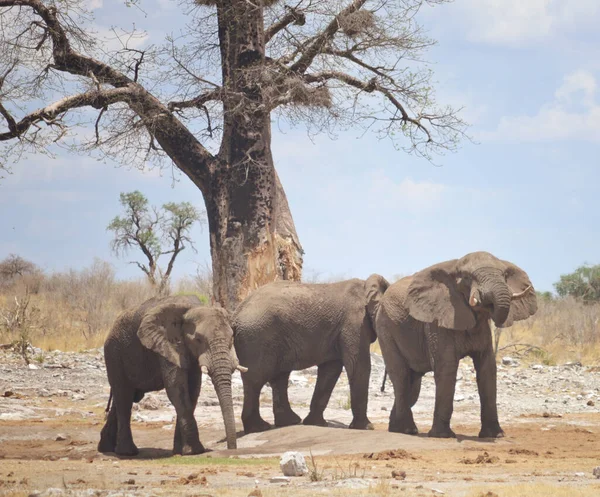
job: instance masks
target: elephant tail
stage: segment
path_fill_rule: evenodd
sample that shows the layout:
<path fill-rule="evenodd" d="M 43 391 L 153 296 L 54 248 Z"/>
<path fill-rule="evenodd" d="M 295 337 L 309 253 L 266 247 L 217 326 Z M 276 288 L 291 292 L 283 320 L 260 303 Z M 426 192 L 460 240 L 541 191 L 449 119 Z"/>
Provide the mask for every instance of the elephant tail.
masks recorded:
<path fill-rule="evenodd" d="M 110 390 L 108 402 L 105 411 L 105 420 L 107 417 L 111 407 L 112 397 L 113 393 L 112 392 L 112 387 Z"/>

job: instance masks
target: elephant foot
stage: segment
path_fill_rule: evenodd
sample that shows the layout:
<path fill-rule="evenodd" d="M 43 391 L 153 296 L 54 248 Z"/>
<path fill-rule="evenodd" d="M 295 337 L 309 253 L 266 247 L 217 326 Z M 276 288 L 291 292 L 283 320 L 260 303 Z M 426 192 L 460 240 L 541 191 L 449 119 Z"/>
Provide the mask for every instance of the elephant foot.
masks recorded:
<path fill-rule="evenodd" d="M 349 426 L 350 429 L 365 430 L 374 430 L 374 426 L 373 425 L 368 418 L 363 418 L 365 419 L 353 419 L 353 420 Z"/>
<path fill-rule="evenodd" d="M 290 409 L 290 410 L 284 413 L 275 414 L 275 427 L 281 427 L 290 426 L 300 424 L 302 420 L 297 414 Z"/>
<path fill-rule="evenodd" d="M 200 442 L 199 444 L 187 445 L 189 444 L 184 445 L 181 449 L 174 449 L 172 454 L 180 454 L 185 456 L 190 455 L 198 455 L 207 452 L 207 451 Z"/>
<path fill-rule="evenodd" d="M 441 428 L 434 427 L 428 432 L 428 436 L 430 437 L 437 438 L 456 438 L 456 434 L 451 430 L 449 426 L 447 427 L 439 427 Z"/>
<path fill-rule="evenodd" d="M 504 431 L 500 428 L 499 424 L 498 426 L 490 427 L 482 427 L 481 431 L 479 433 L 479 438 L 503 438 L 505 435 Z"/>
<path fill-rule="evenodd" d="M 414 421 L 411 423 L 408 422 L 404 423 L 397 421 L 390 421 L 388 427 L 389 432 L 405 434 L 410 435 L 418 435 L 418 429 Z"/>
<path fill-rule="evenodd" d="M 100 442 L 99 442 L 97 447 L 97 451 L 101 453 L 108 453 L 115 452 L 116 445 L 114 441 L 107 438 L 101 438 Z"/>
<path fill-rule="evenodd" d="M 268 431 L 273 427 L 261 418 L 259 420 L 251 422 L 243 422 L 245 435 L 246 434 Z"/>
<path fill-rule="evenodd" d="M 139 451 L 135 444 L 133 442 L 127 443 L 117 444 L 114 451 L 117 455 L 124 456 L 138 456 Z"/>
<path fill-rule="evenodd" d="M 306 425 L 316 426 L 327 427 L 328 425 L 327 421 L 324 418 L 322 414 L 317 414 L 309 413 L 307 417 L 303 420 L 303 424 Z"/>

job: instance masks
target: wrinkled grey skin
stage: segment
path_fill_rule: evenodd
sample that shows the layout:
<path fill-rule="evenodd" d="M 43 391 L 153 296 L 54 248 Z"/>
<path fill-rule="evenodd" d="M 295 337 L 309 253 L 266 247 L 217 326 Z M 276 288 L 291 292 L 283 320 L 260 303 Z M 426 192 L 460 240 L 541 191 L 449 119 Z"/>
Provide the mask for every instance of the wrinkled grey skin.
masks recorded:
<path fill-rule="evenodd" d="M 231 389 L 231 378 L 233 371 L 240 366 L 233 347 L 233 333 L 225 311 L 219 308 L 204 307 L 198 298 L 188 296 L 149 299 L 136 309 L 128 310 L 119 316 L 105 342 L 104 348 L 108 379 L 111 387 L 112 403 L 105 425 L 102 430 L 98 451 L 130 456 L 138 454 L 138 450 L 133 441 L 130 423 L 132 403 L 140 401 L 146 392 L 157 391 L 164 388 L 177 413 L 173 452 L 177 454 L 199 454 L 205 451 L 199 439 L 198 430 L 194 415 L 200 391 L 203 370 L 211 376 L 220 404 L 225 424 L 228 449 L 236 448 L 236 434 Z"/>
<path fill-rule="evenodd" d="M 371 365 L 369 347 L 376 337 L 372 323 L 379 300 L 389 283 L 379 275 L 372 275 L 366 281 L 354 279 L 332 284 L 306 284 L 284 281 L 268 284 L 258 289 L 239 305 L 232 319 L 232 325 L 235 331 L 235 347 L 240 360 L 250 370 L 243 375 L 244 399 L 242 418 L 245 434 L 267 430 L 271 426 L 259 415 L 259 396 L 262 388 L 268 381 L 272 388 L 275 426 L 281 427 L 299 423 L 301 419 L 290 407 L 287 391 L 290 372 L 318 365 L 318 375 L 309 413 L 302 423 L 309 425 L 327 426 L 323 413 L 344 366 L 349 380 L 353 420 L 349 428 L 364 429 L 374 428 L 367 417 L 368 386 Z"/>
<path fill-rule="evenodd" d="M 502 437 L 504 433 L 499 424 L 496 401 L 496 367 L 489 318 L 499 327 L 508 327 L 515 321 L 525 319 L 536 312 L 537 305 L 535 292 L 526 273 L 512 263 L 501 260 L 486 252 L 475 252 L 458 259 L 437 264 L 392 284 L 381 300 L 376 319 L 375 326 L 388 373 L 394 388 L 395 400 L 389 423 L 389 431 L 410 434 L 418 434 L 411 409 L 418 399 L 423 373 L 434 371 L 436 391 L 433 425 L 428 436 L 448 438 L 456 436 L 450 427 L 458 365 L 461 358 L 469 355 L 474 361 L 481 407 L 481 426 L 480 437 Z"/>

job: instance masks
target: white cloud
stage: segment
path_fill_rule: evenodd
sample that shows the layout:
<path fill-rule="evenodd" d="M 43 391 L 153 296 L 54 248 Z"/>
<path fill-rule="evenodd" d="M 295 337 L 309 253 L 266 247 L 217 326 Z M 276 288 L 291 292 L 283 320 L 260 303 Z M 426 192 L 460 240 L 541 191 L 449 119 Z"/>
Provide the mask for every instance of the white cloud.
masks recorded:
<path fill-rule="evenodd" d="M 600 22 L 600 3 L 596 0 L 462 0 L 451 6 L 440 10 L 440 14 L 444 14 L 444 23 L 452 29 L 458 29 L 469 41 L 500 45 L 516 46 L 525 43 L 540 42 L 559 34 L 573 33 L 579 34 L 586 29 L 594 29 Z"/>
<path fill-rule="evenodd" d="M 554 100 L 542 106 L 536 115 L 530 116 L 518 116 L 502 117 L 495 131 L 479 133 L 478 137 L 483 141 L 536 142 L 543 142 L 563 140 L 580 140 L 600 143 L 600 104 L 597 100 L 597 84 L 595 76 L 589 72 L 580 70 L 565 77 L 561 86 L 556 90 Z"/>
<path fill-rule="evenodd" d="M 379 207 L 393 208 L 399 211 L 405 211 L 422 212 L 435 210 L 439 207 L 448 188 L 444 185 L 425 181 L 415 181 L 410 178 L 406 178 L 401 181 L 396 183 L 381 170 L 375 170 L 371 175 L 369 184 L 368 195 L 369 203 L 375 204 Z"/>
<path fill-rule="evenodd" d="M 103 6 L 103 0 L 86 0 L 85 5 L 87 9 L 92 10 L 97 10 L 102 8 Z"/>

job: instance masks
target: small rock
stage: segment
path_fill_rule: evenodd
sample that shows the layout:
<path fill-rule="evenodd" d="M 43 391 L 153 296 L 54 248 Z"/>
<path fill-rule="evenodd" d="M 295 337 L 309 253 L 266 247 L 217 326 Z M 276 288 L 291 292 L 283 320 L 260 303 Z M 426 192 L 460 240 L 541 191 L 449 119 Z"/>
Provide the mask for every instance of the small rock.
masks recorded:
<path fill-rule="evenodd" d="M 502 364 L 506 366 L 514 366 L 518 365 L 518 361 L 517 361 L 511 357 L 507 356 L 506 356 L 502 358 Z"/>
<path fill-rule="evenodd" d="M 576 399 L 579 401 L 583 400 L 583 396 L 581 395 L 577 395 Z"/>
<path fill-rule="evenodd" d="M 65 441 L 67 439 L 65 435 L 61 434 L 58 434 L 55 439 L 55 441 Z"/>
<path fill-rule="evenodd" d="M 456 394 L 453 401 L 460 402 L 465 400 L 465 396 L 460 394 Z"/>
<path fill-rule="evenodd" d="M 543 370 L 543 366 L 538 364 L 534 365 L 533 366 L 532 364 L 531 369 L 538 371 Z"/>
<path fill-rule="evenodd" d="M 587 402 L 587 406 L 591 406 L 591 407 L 595 406 L 595 404 L 593 400 L 590 400 Z"/>
<path fill-rule="evenodd" d="M 445 495 L 445 492 L 441 490 L 432 488 L 433 489 L 431 489 L 434 494 L 439 495 Z"/>
<path fill-rule="evenodd" d="M 299 452 L 289 451 L 284 453 L 281 457 L 280 462 L 280 466 L 281 470 L 285 476 L 302 476 L 308 474 L 308 470 L 304 456 Z"/>
<path fill-rule="evenodd" d="M 33 370 L 37 370 L 40 368 L 34 364 L 28 364 L 28 369 Z"/>
<path fill-rule="evenodd" d="M 8 390 L 4 392 L 3 396 L 6 398 L 10 397 L 14 395 L 14 392 L 10 390 Z"/>
<path fill-rule="evenodd" d="M 389 409 L 385 406 L 381 406 L 381 410 L 383 411 L 387 411 Z"/>
<path fill-rule="evenodd" d="M 575 476 L 580 477 L 584 477 L 585 475 L 585 473 L 583 472 L 578 472 L 574 473 Z"/>
<path fill-rule="evenodd" d="M 596 478 L 600 479 L 600 466 L 598 466 L 593 469 L 593 474 Z"/>
<path fill-rule="evenodd" d="M 124 482 L 124 483 L 128 485 L 135 485 L 135 479 L 129 479 Z"/>
<path fill-rule="evenodd" d="M 291 480 L 291 478 L 286 476 L 276 476 L 269 479 L 270 483 L 289 483 Z"/>
<path fill-rule="evenodd" d="M 404 480 L 406 477 L 406 471 L 394 470 L 392 472 L 392 477 L 397 480 Z"/>
<path fill-rule="evenodd" d="M 255 489 L 247 495 L 249 496 L 247 497 L 263 497 L 263 495 L 260 489 L 256 488 L 258 489 Z"/>

